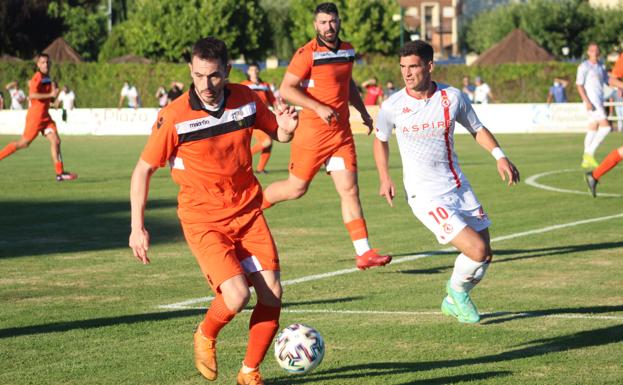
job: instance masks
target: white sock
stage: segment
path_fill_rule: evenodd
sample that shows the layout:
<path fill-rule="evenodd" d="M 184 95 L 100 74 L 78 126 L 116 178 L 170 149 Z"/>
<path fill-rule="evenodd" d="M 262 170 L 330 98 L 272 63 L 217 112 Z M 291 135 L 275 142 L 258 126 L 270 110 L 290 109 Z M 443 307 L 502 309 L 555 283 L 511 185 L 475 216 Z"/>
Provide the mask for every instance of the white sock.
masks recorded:
<path fill-rule="evenodd" d="M 589 153 L 590 155 L 589 150 L 590 146 L 597 132 L 598 131 L 588 130 L 585 136 L 584 143 L 584 153 Z"/>
<path fill-rule="evenodd" d="M 478 262 L 473 260 L 461 252 L 456 259 L 452 275 L 450 279 L 450 285 L 453 290 L 461 292 L 468 291 L 472 289 L 478 281 L 476 281 L 476 275 L 478 271 L 479 276 L 478 280 L 483 278 L 482 277 L 487 269 L 482 267 L 489 264 L 485 262 Z"/>
<path fill-rule="evenodd" d="M 595 152 L 598 147 L 603 141 L 610 131 L 611 130 L 610 126 L 602 126 L 604 127 L 599 127 L 598 131 L 596 132 L 595 136 L 590 144 L 588 153 L 592 155 L 594 155 Z"/>
<path fill-rule="evenodd" d="M 357 255 L 360 256 L 362 255 L 371 249 L 368 239 L 369 238 L 363 238 L 353 241 L 353 244 Z"/>
<path fill-rule="evenodd" d="M 253 371 L 257 370 L 257 368 L 250 368 L 245 365 L 243 361 L 242 368 L 242 372 L 246 374 L 251 373 Z"/>

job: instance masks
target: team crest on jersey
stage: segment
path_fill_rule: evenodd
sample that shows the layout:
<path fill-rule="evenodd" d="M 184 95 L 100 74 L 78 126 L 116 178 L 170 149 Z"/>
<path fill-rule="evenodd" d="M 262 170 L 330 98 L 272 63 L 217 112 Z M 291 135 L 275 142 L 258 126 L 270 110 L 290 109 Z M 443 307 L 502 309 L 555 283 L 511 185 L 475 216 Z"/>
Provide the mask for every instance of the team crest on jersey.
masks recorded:
<path fill-rule="evenodd" d="M 243 125 L 243 120 L 244 118 L 242 112 L 243 111 L 237 110 L 232 113 L 232 117 L 233 121 L 237 122 L 240 127 Z"/>
<path fill-rule="evenodd" d="M 444 223 L 443 226 L 444 231 L 448 234 L 449 234 L 453 231 L 453 227 L 452 225 L 448 223 Z"/>
<path fill-rule="evenodd" d="M 160 129 L 164 121 L 164 117 L 162 116 L 161 115 L 157 121 L 157 129 Z"/>
<path fill-rule="evenodd" d="M 410 108 L 406 106 L 406 108 L 405 106 L 402 110 L 403 115 L 404 114 L 412 112 L 412 110 Z"/>
<path fill-rule="evenodd" d="M 450 100 L 447 98 L 443 98 L 441 102 L 441 103 L 444 108 L 448 108 L 450 105 Z"/>

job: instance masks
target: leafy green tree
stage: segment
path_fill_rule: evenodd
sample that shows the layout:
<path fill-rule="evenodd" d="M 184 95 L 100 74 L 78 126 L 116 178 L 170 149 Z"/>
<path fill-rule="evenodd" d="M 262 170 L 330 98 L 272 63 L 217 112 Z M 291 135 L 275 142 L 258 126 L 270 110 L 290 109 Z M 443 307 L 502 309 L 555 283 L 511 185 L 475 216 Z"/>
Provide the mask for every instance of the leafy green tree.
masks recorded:
<path fill-rule="evenodd" d="M 129 16 L 127 21 L 116 26 L 120 31 L 113 31 L 103 50 L 100 59 L 105 60 L 112 54 L 122 51 L 148 57 L 155 60 L 179 62 L 198 38 L 206 36 L 216 36 L 226 42 L 232 57 L 236 57 L 242 54 L 249 59 L 257 59 L 263 56 L 268 39 L 268 31 L 266 27 L 266 16 L 259 4 L 259 0 L 250 0 L 243 2 L 236 0 L 204 1 L 198 0 L 171 0 L 164 2 L 157 0 L 145 0 L 136 3 L 135 9 Z"/>
<path fill-rule="evenodd" d="M 502 39 L 510 32 L 519 25 L 519 16 L 518 9 L 519 5 L 513 3 L 512 5 L 497 7 L 490 11 L 481 13 L 469 22 L 464 30 L 464 40 L 469 50 L 474 52 L 481 53 L 491 47 Z"/>
<path fill-rule="evenodd" d="M 68 2 L 62 1 L 52 1 L 48 7 L 48 12 L 52 17 L 61 19 L 65 28 L 64 36 L 65 40 L 86 60 L 93 60 L 97 58 L 100 47 L 106 38 L 107 17 L 103 8 L 96 3 L 87 1 L 71 6 Z"/>
<path fill-rule="evenodd" d="M 260 3 L 266 14 L 268 26 L 272 39 L 267 50 L 267 54 L 276 56 L 281 59 L 289 59 L 292 55 L 295 48 L 290 37 L 292 26 L 292 20 L 290 14 L 291 0 L 261 0 Z"/>
<path fill-rule="evenodd" d="M 395 52 L 399 46 L 400 28 L 400 24 L 392 21 L 392 15 L 399 12 L 399 7 L 395 0 L 346 0 L 346 12 L 343 17 L 344 19 L 342 26 L 345 36 L 354 46 L 359 53 L 370 53 L 391 54 Z"/>

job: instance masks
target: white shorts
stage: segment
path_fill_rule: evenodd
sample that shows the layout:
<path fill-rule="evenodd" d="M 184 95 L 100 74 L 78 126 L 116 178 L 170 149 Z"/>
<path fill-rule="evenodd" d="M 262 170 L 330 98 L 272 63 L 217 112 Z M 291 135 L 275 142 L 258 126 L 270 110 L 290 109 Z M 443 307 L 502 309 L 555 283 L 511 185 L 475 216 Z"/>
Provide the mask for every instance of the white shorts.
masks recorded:
<path fill-rule="evenodd" d="M 589 123 L 594 123 L 602 121 L 607 119 L 607 115 L 603 106 L 604 105 L 594 105 L 595 110 L 588 111 L 588 117 Z"/>
<path fill-rule="evenodd" d="M 490 227 L 491 222 L 474 193 L 471 187 L 468 183 L 464 183 L 460 188 L 445 194 L 429 198 L 419 197 L 409 197 L 408 202 L 414 214 L 430 231 L 434 233 L 437 239 L 440 244 L 446 244 L 452 241 L 466 225 L 478 232 Z"/>

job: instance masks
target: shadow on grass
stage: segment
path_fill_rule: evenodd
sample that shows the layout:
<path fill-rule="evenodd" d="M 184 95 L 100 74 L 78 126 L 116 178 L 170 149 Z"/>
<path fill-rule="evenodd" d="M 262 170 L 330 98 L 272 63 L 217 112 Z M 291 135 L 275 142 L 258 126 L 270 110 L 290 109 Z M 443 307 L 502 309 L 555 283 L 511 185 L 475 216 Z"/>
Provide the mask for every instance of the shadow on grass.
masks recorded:
<path fill-rule="evenodd" d="M 535 310 L 523 312 L 500 312 L 485 314 L 482 315 L 481 319 L 483 320 L 482 325 L 488 325 L 497 324 L 519 319 L 540 317 L 556 315 L 573 314 L 589 314 L 593 315 L 599 313 L 619 312 L 623 310 L 623 305 L 617 305 L 613 306 L 601 306 L 587 307 L 565 308 L 548 309 L 540 310 Z"/>
<path fill-rule="evenodd" d="M 472 373 L 453 376 L 449 376 L 411 381 L 399 384 L 400 385 L 436 385 L 455 384 L 463 382 L 471 382 L 480 380 L 484 380 L 496 377 L 507 376 L 513 373 L 509 371 L 495 371 L 491 372 Z M 321 381 L 316 377 L 291 377 L 271 380 L 269 379 L 265 380 L 267 385 L 280 385 L 301 384 L 314 381 Z M 344 377 L 346 376 L 337 376 L 332 378 L 327 377 L 323 377 L 322 380 L 353 378 L 355 378 L 360 376 Z M 380 372 L 377 374 L 371 374 L 373 375 L 384 376 L 392 373 Z M 361 377 L 368 377 L 369 373 L 367 373 Z"/>
<path fill-rule="evenodd" d="M 127 247 L 130 227 L 130 201 L 94 201 L 56 202 L 0 202 L 0 210 L 3 214 L 0 226 L 0 259 L 56 253 L 66 253 Z M 154 243 L 164 243 L 183 238 L 177 217 L 168 221 L 157 215 L 147 215 L 146 224 Z M 177 205 L 175 199 L 155 199 L 148 202 L 148 209 L 169 208 L 173 211 Z"/>
<path fill-rule="evenodd" d="M 29 326 L 0 329 L 0 339 L 5 338 L 70 331 L 78 329 L 89 329 L 146 322 L 166 321 L 172 319 L 188 317 L 195 317 L 205 314 L 206 309 L 186 309 L 179 310 L 110 317 L 104 317 L 91 319 L 70 321 L 49 323 Z M 364 297 L 346 297 L 344 298 L 338 298 L 322 300 L 297 302 L 285 302 L 282 308 L 313 304 L 325 304 L 349 302 L 358 300 Z M 246 310 L 253 309 L 251 307 Z"/>
<path fill-rule="evenodd" d="M 573 245 L 563 245 L 554 247 L 527 249 L 493 249 L 494 258 L 492 263 L 496 264 L 520 260 L 536 258 L 573 253 L 579 253 L 589 251 L 623 248 L 623 242 L 605 242 L 603 243 L 596 243 Z M 447 265 L 426 269 L 418 269 L 400 270 L 399 272 L 405 274 L 433 274 L 445 272 L 452 269 L 454 265 Z M 437 251 L 433 252 L 424 252 L 420 254 L 448 255 L 456 255 L 457 251 Z M 413 254 L 397 254 L 392 257 L 408 256 Z"/>
<path fill-rule="evenodd" d="M 623 342 L 623 324 L 612 326 L 579 332 L 563 336 L 529 341 L 517 348 L 494 354 L 471 358 L 416 362 L 370 362 L 313 372 L 308 376 L 297 379 L 293 377 L 281 378 L 268 382 L 273 385 L 282 384 L 303 384 L 307 382 L 315 382 L 320 383 L 331 380 L 364 378 L 368 379 L 378 376 L 385 376 L 406 373 L 410 373 L 461 367 L 468 367 L 472 365 L 490 364 L 510 361 L 587 348 Z M 466 374 L 466 375 L 421 381 L 408 382 L 404 384 L 418 384 L 422 383 L 445 384 L 444 380 L 468 381 L 479 374 Z M 491 372 L 480 374 L 486 376 L 508 375 L 509 372 Z"/>

